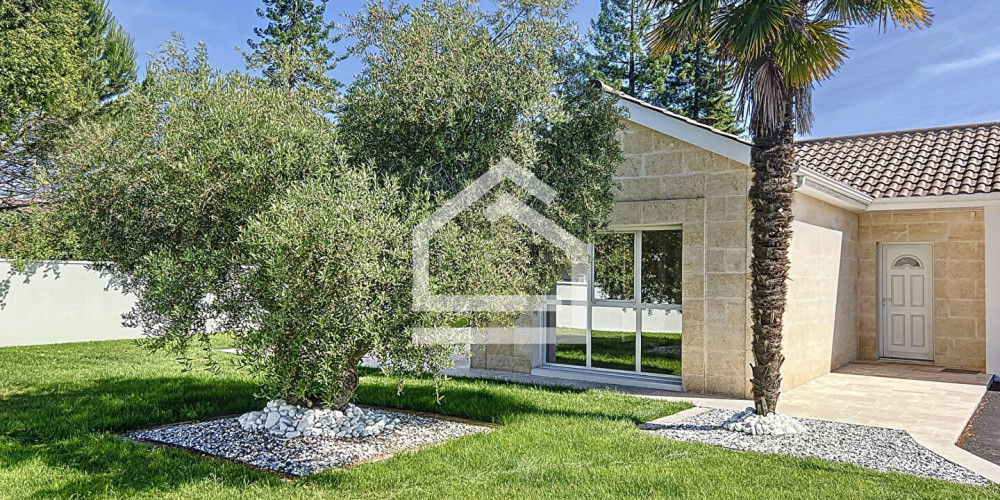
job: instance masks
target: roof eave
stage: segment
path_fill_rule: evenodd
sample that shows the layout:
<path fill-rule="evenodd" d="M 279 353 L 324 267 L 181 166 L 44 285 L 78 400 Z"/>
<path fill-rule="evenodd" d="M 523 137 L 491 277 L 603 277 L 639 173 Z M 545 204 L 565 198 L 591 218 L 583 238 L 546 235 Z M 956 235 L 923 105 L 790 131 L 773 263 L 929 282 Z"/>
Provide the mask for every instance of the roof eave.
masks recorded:
<path fill-rule="evenodd" d="M 872 197 L 864 193 L 806 167 L 795 166 L 796 187 L 797 191 L 833 205 L 854 212 L 866 211 L 874 201 Z"/>
<path fill-rule="evenodd" d="M 673 113 L 611 88 L 602 82 L 598 82 L 603 91 L 618 98 L 618 104 L 626 108 L 628 112 L 627 120 L 637 124 L 694 145 L 745 165 L 750 165 L 750 156 L 751 142 L 743 138 L 721 131 L 710 126 Z"/>
<path fill-rule="evenodd" d="M 879 211 L 913 210 L 937 210 L 960 209 L 966 208 L 973 209 L 988 207 L 1000 207 L 1000 192 L 992 192 L 988 193 L 962 194 L 929 196 L 919 196 L 887 198 L 879 198 L 873 201 L 866 211 L 874 212 Z"/>

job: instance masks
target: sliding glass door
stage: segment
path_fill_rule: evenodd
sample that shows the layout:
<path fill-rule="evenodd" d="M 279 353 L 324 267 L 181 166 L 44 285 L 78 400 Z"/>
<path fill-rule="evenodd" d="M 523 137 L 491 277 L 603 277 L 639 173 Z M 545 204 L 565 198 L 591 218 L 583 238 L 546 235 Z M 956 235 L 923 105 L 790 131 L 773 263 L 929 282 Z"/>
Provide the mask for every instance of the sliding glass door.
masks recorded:
<path fill-rule="evenodd" d="M 605 233 L 600 235 L 591 246 L 592 262 L 589 279 L 564 280 L 557 285 L 544 320 L 549 332 L 556 337 L 547 350 L 547 362 L 559 364 L 642 373 L 681 375 L 681 255 L 682 242 L 680 229 L 663 229 Z"/>

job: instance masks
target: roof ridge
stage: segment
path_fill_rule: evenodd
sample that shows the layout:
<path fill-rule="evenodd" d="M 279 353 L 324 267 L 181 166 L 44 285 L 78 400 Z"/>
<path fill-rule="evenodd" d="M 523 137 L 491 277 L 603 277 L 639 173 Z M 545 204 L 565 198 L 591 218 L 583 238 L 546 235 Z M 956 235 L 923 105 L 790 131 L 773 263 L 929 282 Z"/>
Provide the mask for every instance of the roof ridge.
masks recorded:
<path fill-rule="evenodd" d="M 797 140 L 795 144 L 815 142 L 826 142 L 838 140 L 852 139 L 873 138 L 889 136 L 895 136 L 929 132 L 956 130 L 972 128 L 1000 126 L 1000 121 L 994 121 L 965 124 L 961 124 L 931 127 L 878 132 L 825 137 L 804 139 Z"/>

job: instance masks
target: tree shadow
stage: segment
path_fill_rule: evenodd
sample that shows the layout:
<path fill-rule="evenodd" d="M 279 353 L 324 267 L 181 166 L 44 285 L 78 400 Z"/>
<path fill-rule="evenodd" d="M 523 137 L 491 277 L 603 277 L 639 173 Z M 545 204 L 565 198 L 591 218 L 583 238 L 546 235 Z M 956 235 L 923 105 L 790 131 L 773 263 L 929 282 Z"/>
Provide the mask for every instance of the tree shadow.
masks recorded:
<path fill-rule="evenodd" d="M 227 487 L 239 488 L 251 485 L 280 487 L 281 478 L 222 458 L 212 460 L 175 448 L 134 443 L 118 436 L 127 431 L 237 414 L 262 407 L 265 402 L 253 396 L 256 388 L 251 381 L 215 376 L 132 377 L 124 376 L 66 384 L 38 385 L 0 399 L 0 460 L 8 470 L 39 464 L 66 472 L 52 485 L 33 492 L 36 498 L 86 497 L 112 491 L 124 496 L 174 490 L 205 480 Z M 395 380 L 371 375 L 378 371 L 367 371 L 357 394 L 357 403 L 418 411 L 487 422 L 506 424 L 535 415 L 562 416 L 642 421 L 644 404 L 629 402 L 620 395 L 590 390 L 460 378 L 445 382 L 440 391 L 444 398 L 439 405 L 431 380 L 406 379 L 403 393 L 397 396 Z M 649 405 L 670 405 L 649 400 Z"/>
<path fill-rule="evenodd" d="M 490 423 L 504 424 L 531 416 L 557 416 L 630 421 L 637 424 L 684 409 L 688 405 L 643 399 L 639 404 L 632 396 L 603 389 L 589 389 L 530 384 L 498 380 L 487 380 L 452 376 L 449 381 L 443 383 L 437 392 L 429 379 L 408 379 L 404 382 L 402 393 L 397 394 L 397 385 L 390 383 L 391 379 L 363 379 L 356 393 L 357 404 L 363 404 L 420 411 Z M 362 375 L 371 375 L 374 371 L 366 370 Z"/>
<path fill-rule="evenodd" d="M 235 487 L 257 482 L 280 484 L 279 478 L 223 460 L 207 460 L 176 449 L 138 444 L 120 438 L 117 433 L 196 419 L 201 420 L 243 412 L 264 404 L 253 397 L 254 386 L 248 382 L 222 378 L 200 379 L 193 377 L 163 377 L 158 378 L 113 378 L 84 383 L 68 388 L 64 386 L 37 387 L 0 400 L 3 410 L 0 416 L 0 456 L 9 470 L 35 461 L 56 469 L 70 470 L 57 485 L 35 492 L 37 498 L 85 497 L 112 490 L 124 494 L 174 489 L 203 479 Z"/>

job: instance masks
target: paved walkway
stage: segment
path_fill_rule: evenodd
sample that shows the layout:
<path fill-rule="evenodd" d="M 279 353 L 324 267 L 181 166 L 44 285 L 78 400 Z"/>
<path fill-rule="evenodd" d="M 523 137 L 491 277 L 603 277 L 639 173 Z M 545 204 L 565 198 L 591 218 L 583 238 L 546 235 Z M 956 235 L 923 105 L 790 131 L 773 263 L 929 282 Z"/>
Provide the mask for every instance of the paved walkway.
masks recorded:
<path fill-rule="evenodd" d="M 985 393 L 991 376 L 981 373 L 974 374 L 942 372 L 942 368 L 925 365 L 881 362 L 859 363 L 851 364 L 785 393 L 779 403 L 779 411 L 801 418 L 811 418 L 906 430 L 919 443 L 948 459 L 978 473 L 995 482 L 1000 482 L 1000 467 L 957 447 L 956 443 Z"/>
<path fill-rule="evenodd" d="M 827 420 L 906 430 L 916 441 L 940 455 L 1000 484 L 1000 467 L 959 448 L 955 444 L 986 391 L 990 376 L 980 373 L 975 374 L 942 372 L 942 368 L 927 365 L 884 362 L 856 362 L 783 394 L 779 403 L 779 411 L 796 417 Z M 556 378 L 463 368 L 451 371 L 452 375 L 499 379 L 520 382 L 588 388 L 606 388 L 664 400 L 689 402 L 699 407 L 666 418 L 670 421 L 683 419 L 704 410 L 698 408 L 716 408 L 740 410 L 752 405 L 751 400 L 611 385 Z"/>
<path fill-rule="evenodd" d="M 992 481 L 1000 483 L 1000 467 L 960 448 L 955 444 L 986 391 L 990 376 L 982 373 L 975 374 L 942 372 L 942 368 L 927 365 L 885 362 L 853 363 L 783 394 L 779 402 L 779 411 L 796 417 L 827 420 L 905 430 L 919 443 L 945 458 L 976 472 Z M 752 405 L 752 401 L 705 398 L 701 395 L 677 394 L 662 399 L 688 400 L 700 407 L 734 409 L 741 409 Z M 688 415 L 697 413 L 697 408 Z"/>

